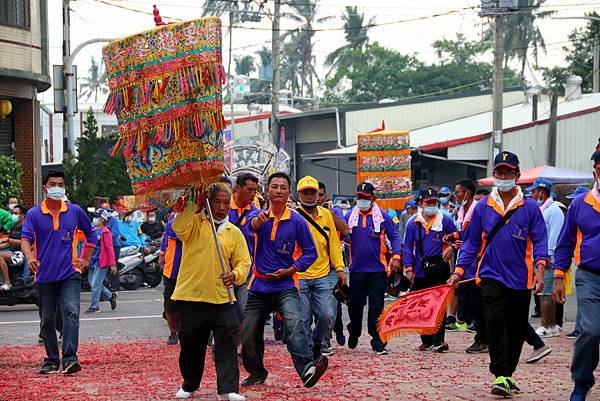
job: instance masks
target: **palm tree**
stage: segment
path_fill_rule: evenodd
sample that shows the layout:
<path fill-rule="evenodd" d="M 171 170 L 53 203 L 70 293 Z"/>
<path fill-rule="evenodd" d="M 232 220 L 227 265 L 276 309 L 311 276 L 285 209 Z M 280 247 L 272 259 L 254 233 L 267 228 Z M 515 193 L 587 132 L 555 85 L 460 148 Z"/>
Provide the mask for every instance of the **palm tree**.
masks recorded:
<path fill-rule="evenodd" d="M 320 82 L 315 67 L 315 58 L 313 54 L 313 38 L 315 34 L 314 24 L 322 23 L 331 19 L 333 17 L 322 17 L 315 20 L 317 4 L 316 0 L 308 0 L 301 2 L 297 2 L 288 4 L 293 13 L 287 15 L 291 20 L 300 24 L 299 27 L 283 35 L 284 43 L 283 49 L 284 61 L 282 64 L 282 82 L 286 85 L 292 87 L 293 92 L 295 88 L 301 96 L 307 95 L 310 97 L 314 97 L 314 81 Z M 292 79 L 293 74 L 296 78 Z"/>
<path fill-rule="evenodd" d="M 520 75 L 523 75 L 526 66 L 528 53 L 530 49 L 534 59 L 535 64 L 537 66 L 539 50 L 546 51 L 545 41 L 541 32 L 534 22 L 538 19 L 544 19 L 553 15 L 557 11 L 538 11 L 546 0 L 519 0 L 519 12 L 512 14 L 506 15 L 503 22 L 505 62 L 505 67 L 509 60 L 516 57 L 521 63 Z M 484 34 L 484 41 L 489 44 L 492 43 L 493 35 L 493 27 L 489 27 Z"/>
<path fill-rule="evenodd" d="M 356 6 L 346 6 L 345 11 L 342 15 L 344 23 L 344 28 L 346 44 L 330 53 L 326 58 L 325 62 L 325 66 L 330 68 L 329 74 L 335 69 L 342 67 L 346 67 L 349 61 L 348 58 L 349 51 L 354 50 L 362 51 L 369 45 L 368 31 L 375 22 L 375 17 L 373 17 L 365 24 L 365 17 L 363 13 L 359 14 Z"/>
<path fill-rule="evenodd" d="M 91 61 L 91 65 L 88 71 L 90 76 L 81 78 L 85 83 L 80 84 L 80 93 L 79 98 L 84 98 L 88 101 L 94 95 L 94 102 L 98 102 L 98 93 L 105 94 L 109 92 L 107 85 L 107 74 L 101 71 L 101 64 L 100 66 L 92 56 Z"/>
<path fill-rule="evenodd" d="M 234 59 L 235 67 L 235 71 L 237 75 L 242 75 L 249 76 L 251 72 L 255 72 L 256 68 L 254 64 L 254 59 L 251 55 L 246 55 L 241 57 L 237 57 Z"/>
<path fill-rule="evenodd" d="M 256 54 L 259 58 L 261 67 L 266 67 L 272 65 L 272 54 L 271 49 L 270 49 L 265 46 L 263 46 L 260 50 L 256 51 Z"/>

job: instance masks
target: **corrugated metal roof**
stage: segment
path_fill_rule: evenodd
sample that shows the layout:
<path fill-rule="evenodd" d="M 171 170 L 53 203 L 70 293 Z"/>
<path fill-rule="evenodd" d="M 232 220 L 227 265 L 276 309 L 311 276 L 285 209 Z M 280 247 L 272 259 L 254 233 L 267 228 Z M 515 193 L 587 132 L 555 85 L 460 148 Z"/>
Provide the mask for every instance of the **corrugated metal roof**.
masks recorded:
<path fill-rule="evenodd" d="M 486 112 L 477 115 L 463 118 L 411 131 L 410 135 L 411 147 L 426 151 L 441 149 L 481 140 L 490 136 L 492 128 L 492 112 Z M 538 103 L 538 119 L 534 122 L 532 118 L 532 104 L 521 104 L 504 108 L 503 117 L 504 132 L 508 133 L 525 129 L 540 124 L 545 124 L 550 116 L 550 100 L 546 97 Z M 559 99 L 557 114 L 559 120 L 600 111 L 600 93 L 582 95 L 582 99 L 567 101 L 563 98 Z M 306 159 L 348 157 L 356 154 L 357 144 L 349 147 L 301 156 Z"/>

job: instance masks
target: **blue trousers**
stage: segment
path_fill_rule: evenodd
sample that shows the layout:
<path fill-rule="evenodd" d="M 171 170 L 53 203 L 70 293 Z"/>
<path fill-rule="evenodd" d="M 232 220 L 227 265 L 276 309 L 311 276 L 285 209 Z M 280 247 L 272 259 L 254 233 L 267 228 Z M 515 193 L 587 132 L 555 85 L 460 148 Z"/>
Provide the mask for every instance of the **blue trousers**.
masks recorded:
<path fill-rule="evenodd" d="M 333 298 L 330 285 L 329 279 L 326 275 L 325 277 L 314 279 L 300 279 L 299 283 L 302 314 L 306 332 L 309 333 L 309 346 L 318 345 L 323 345 L 330 335 L 334 320 L 334 315 L 331 298 Z M 315 326 L 311 333 L 311 323 L 313 315 L 315 319 Z"/>
<path fill-rule="evenodd" d="M 303 321 L 298 290 L 294 287 L 286 290 L 272 293 L 260 293 L 249 291 L 244 318 L 244 329 L 242 333 L 242 349 L 243 363 L 246 371 L 252 375 L 263 376 L 268 373 L 264 366 L 264 326 L 269 313 L 275 311 L 281 314 L 287 335 L 287 348 L 292 358 L 296 371 L 301 378 L 306 369 L 310 367 L 313 361 L 310 353 L 307 333 Z"/>
<path fill-rule="evenodd" d="M 574 350 L 571 368 L 572 378 L 575 382 L 584 384 L 593 385 L 595 381 L 593 372 L 598 367 L 599 359 L 600 331 L 600 298 L 600 275 L 595 274 L 585 270 L 577 269 L 575 282 L 576 286 L 577 304 L 577 326 L 580 331 L 574 345 Z"/>
<path fill-rule="evenodd" d="M 47 356 L 43 362 L 49 362 L 58 366 L 60 361 L 56 331 L 56 322 L 57 304 L 62 316 L 63 323 L 62 332 L 62 358 L 63 366 L 70 362 L 78 361 L 77 356 L 79 329 L 80 300 L 81 284 L 81 274 L 75 273 L 67 279 L 62 281 L 49 283 L 37 283 L 39 300 L 41 311 L 41 330 L 43 333 L 45 349 Z"/>
<path fill-rule="evenodd" d="M 94 308 L 99 307 L 99 301 L 109 301 L 112 295 L 111 291 L 104 286 L 103 283 L 108 270 L 108 268 L 99 268 L 95 266 L 90 265 L 88 272 L 88 279 L 91 289 L 91 299 L 90 308 Z"/>

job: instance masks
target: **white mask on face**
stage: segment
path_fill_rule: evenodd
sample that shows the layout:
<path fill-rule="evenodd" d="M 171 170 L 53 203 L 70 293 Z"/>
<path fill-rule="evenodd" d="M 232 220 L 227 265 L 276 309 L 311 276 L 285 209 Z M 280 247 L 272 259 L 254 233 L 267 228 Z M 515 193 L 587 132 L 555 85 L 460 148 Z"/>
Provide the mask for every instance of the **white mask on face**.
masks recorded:
<path fill-rule="evenodd" d="M 100 225 L 100 219 L 98 217 L 94 217 L 92 221 L 93 226 L 96 227 Z"/>
<path fill-rule="evenodd" d="M 215 224 L 219 224 L 217 225 L 223 224 L 229 221 L 229 217 L 227 215 L 224 219 L 220 220 L 218 220 L 213 217 Z"/>
<path fill-rule="evenodd" d="M 8 209 L 8 210 L 12 211 L 17 205 L 15 204 L 9 204 L 7 205 Z"/>
<path fill-rule="evenodd" d="M 371 207 L 372 202 L 368 199 L 357 199 L 356 204 L 359 209 L 360 210 L 364 212 L 365 211 L 369 210 Z"/>
<path fill-rule="evenodd" d="M 508 192 L 512 190 L 516 185 L 516 179 L 509 179 L 505 180 L 499 179 L 494 178 L 494 186 L 501 192 Z"/>
<path fill-rule="evenodd" d="M 57 187 L 51 187 L 47 188 L 47 194 L 49 199 L 60 201 L 58 200 L 62 200 L 65 196 L 65 188 Z"/>

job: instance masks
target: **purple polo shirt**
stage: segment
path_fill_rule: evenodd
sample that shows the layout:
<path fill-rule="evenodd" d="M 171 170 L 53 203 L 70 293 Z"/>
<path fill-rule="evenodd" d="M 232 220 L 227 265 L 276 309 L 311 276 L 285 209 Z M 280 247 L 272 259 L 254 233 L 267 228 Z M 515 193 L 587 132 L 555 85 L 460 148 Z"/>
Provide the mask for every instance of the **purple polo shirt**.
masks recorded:
<path fill-rule="evenodd" d="M 161 243 L 160 250 L 165 255 L 165 263 L 163 271 L 164 276 L 170 279 L 177 279 L 178 274 L 181 262 L 182 252 L 182 242 L 175 233 L 172 227 L 174 216 L 172 216 L 167 222 L 165 230 Z"/>
<path fill-rule="evenodd" d="M 264 274 L 272 273 L 283 268 L 288 268 L 294 265 L 301 272 L 305 271 L 317 260 L 317 251 L 308 224 L 305 219 L 292 209 L 287 209 L 278 221 L 271 212 L 270 217 L 255 233 L 255 245 L 252 270 L 253 274 L 249 284 L 249 289 L 254 292 L 261 293 L 270 293 L 283 291 L 296 286 L 293 277 L 280 280 L 265 279 Z M 253 218 L 261 212 L 257 210 L 250 215 L 246 224 L 250 225 Z M 296 249 L 300 249 L 295 255 L 302 254 L 294 258 Z"/>
<path fill-rule="evenodd" d="M 76 229 L 84 233 L 87 247 L 95 247 L 98 240 L 97 236 L 86 213 L 77 205 L 63 202 L 57 216 L 53 216 L 44 201 L 28 211 L 22 228 L 21 239 L 25 239 L 34 245 L 35 256 L 40 261 L 40 266 L 35 278 L 36 283 L 50 283 L 65 280 L 78 271 L 73 264 L 77 259 L 77 240 Z"/>
<path fill-rule="evenodd" d="M 235 201 L 232 196 L 230 209 L 228 213 L 229 221 L 230 222 L 240 229 L 246 241 L 250 255 L 253 255 L 254 251 L 254 234 L 250 227 L 247 223 L 251 214 L 256 215 L 258 210 L 255 205 L 251 204 L 244 208 L 240 208 L 236 205 Z M 240 217 L 244 212 L 246 209 L 247 211 L 245 215 L 241 222 L 239 220 Z"/>

